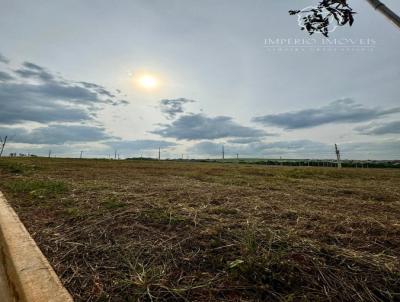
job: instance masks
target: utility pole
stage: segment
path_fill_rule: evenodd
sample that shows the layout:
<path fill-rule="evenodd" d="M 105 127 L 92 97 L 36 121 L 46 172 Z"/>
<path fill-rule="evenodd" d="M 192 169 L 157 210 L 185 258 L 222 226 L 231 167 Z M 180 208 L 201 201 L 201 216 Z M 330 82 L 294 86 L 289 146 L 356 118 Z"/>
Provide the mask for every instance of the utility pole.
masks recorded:
<path fill-rule="evenodd" d="M 224 149 L 224 145 L 222 145 L 222 161 L 224 161 L 225 153 Z"/>
<path fill-rule="evenodd" d="M 379 0 L 367 0 L 368 3 L 372 5 L 375 9 L 376 10 L 383 14 L 386 17 L 398 27 L 400 28 L 400 17 Z"/>
<path fill-rule="evenodd" d="M 116 161 L 117 157 L 117 150 L 114 150 L 114 158 Z"/>
<path fill-rule="evenodd" d="M 0 157 L 2 156 L 4 148 L 6 144 L 7 140 L 7 136 L 5 136 L 4 139 L 4 141 L 0 138 L 1 147 L 0 152 Z"/>
<path fill-rule="evenodd" d="M 340 154 L 340 152 L 337 146 L 337 144 L 335 144 L 335 151 L 337 159 L 337 166 L 338 168 L 342 168 Z"/>

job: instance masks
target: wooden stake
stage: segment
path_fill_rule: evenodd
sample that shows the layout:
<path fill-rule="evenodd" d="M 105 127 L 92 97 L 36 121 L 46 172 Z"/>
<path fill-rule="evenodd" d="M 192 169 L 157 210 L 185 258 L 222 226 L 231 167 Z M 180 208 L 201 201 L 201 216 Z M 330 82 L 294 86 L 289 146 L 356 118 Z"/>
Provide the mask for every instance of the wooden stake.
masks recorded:
<path fill-rule="evenodd" d="M 0 142 L 2 142 L 0 152 L 0 157 L 2 156 L 3 152 L 4 149 L 7 141 L 7 137 L 6 135 L 3 142 L 0 137 Z"/>

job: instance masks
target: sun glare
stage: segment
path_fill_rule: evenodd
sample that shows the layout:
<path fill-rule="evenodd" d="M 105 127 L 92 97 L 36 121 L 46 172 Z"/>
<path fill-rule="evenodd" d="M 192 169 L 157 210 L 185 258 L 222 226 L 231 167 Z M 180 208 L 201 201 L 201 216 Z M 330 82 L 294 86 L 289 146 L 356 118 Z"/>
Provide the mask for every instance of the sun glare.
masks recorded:
<path fill-rule="evenodd" d="M 159 80 L 154 76 L 150 74 L 143 74 L 138 77 L 137 80 L 138 85 L 143 88 L 148 90 L 152 90 L 158 87 L 159 85 Z"/>

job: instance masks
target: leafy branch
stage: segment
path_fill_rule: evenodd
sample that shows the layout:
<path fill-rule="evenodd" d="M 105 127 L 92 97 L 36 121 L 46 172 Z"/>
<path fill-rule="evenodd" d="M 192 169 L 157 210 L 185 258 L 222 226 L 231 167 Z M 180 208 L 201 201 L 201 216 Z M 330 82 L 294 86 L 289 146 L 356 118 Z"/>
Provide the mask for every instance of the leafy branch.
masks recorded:
<path fill-rule="evenodd" d="M 320 33 L 327 37 L 329 36 L 329 27 L 333 19 L 334 19 L 338 26 L 344 26 L 348 24 L 351 26 L 354 22 L 354 14 L 356 14 L 350 6 L 348 5 L 346 0 L 323 0 L 317 6 L 312 8 L 308 10 L 290 10 L 289 13 L 291 15 L 300 15 L 303 23 L 301 30 L 306 30 L 311 35 L 318 31 Z"/>

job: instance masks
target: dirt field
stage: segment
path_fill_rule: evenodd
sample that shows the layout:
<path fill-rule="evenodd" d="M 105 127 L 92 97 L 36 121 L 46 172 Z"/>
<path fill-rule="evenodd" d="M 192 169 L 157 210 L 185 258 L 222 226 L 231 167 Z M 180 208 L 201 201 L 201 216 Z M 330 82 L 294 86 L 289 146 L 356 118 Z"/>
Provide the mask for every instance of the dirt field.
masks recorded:
<path fill-rule="evenodd" d="M 269 167 L 232 164 L 226 164 L 54 159 L 11 159 L 1 158 L 0 163 L 0 187 L 76 301 L 342 301 L 400 301 L 400 170 Z"/>

